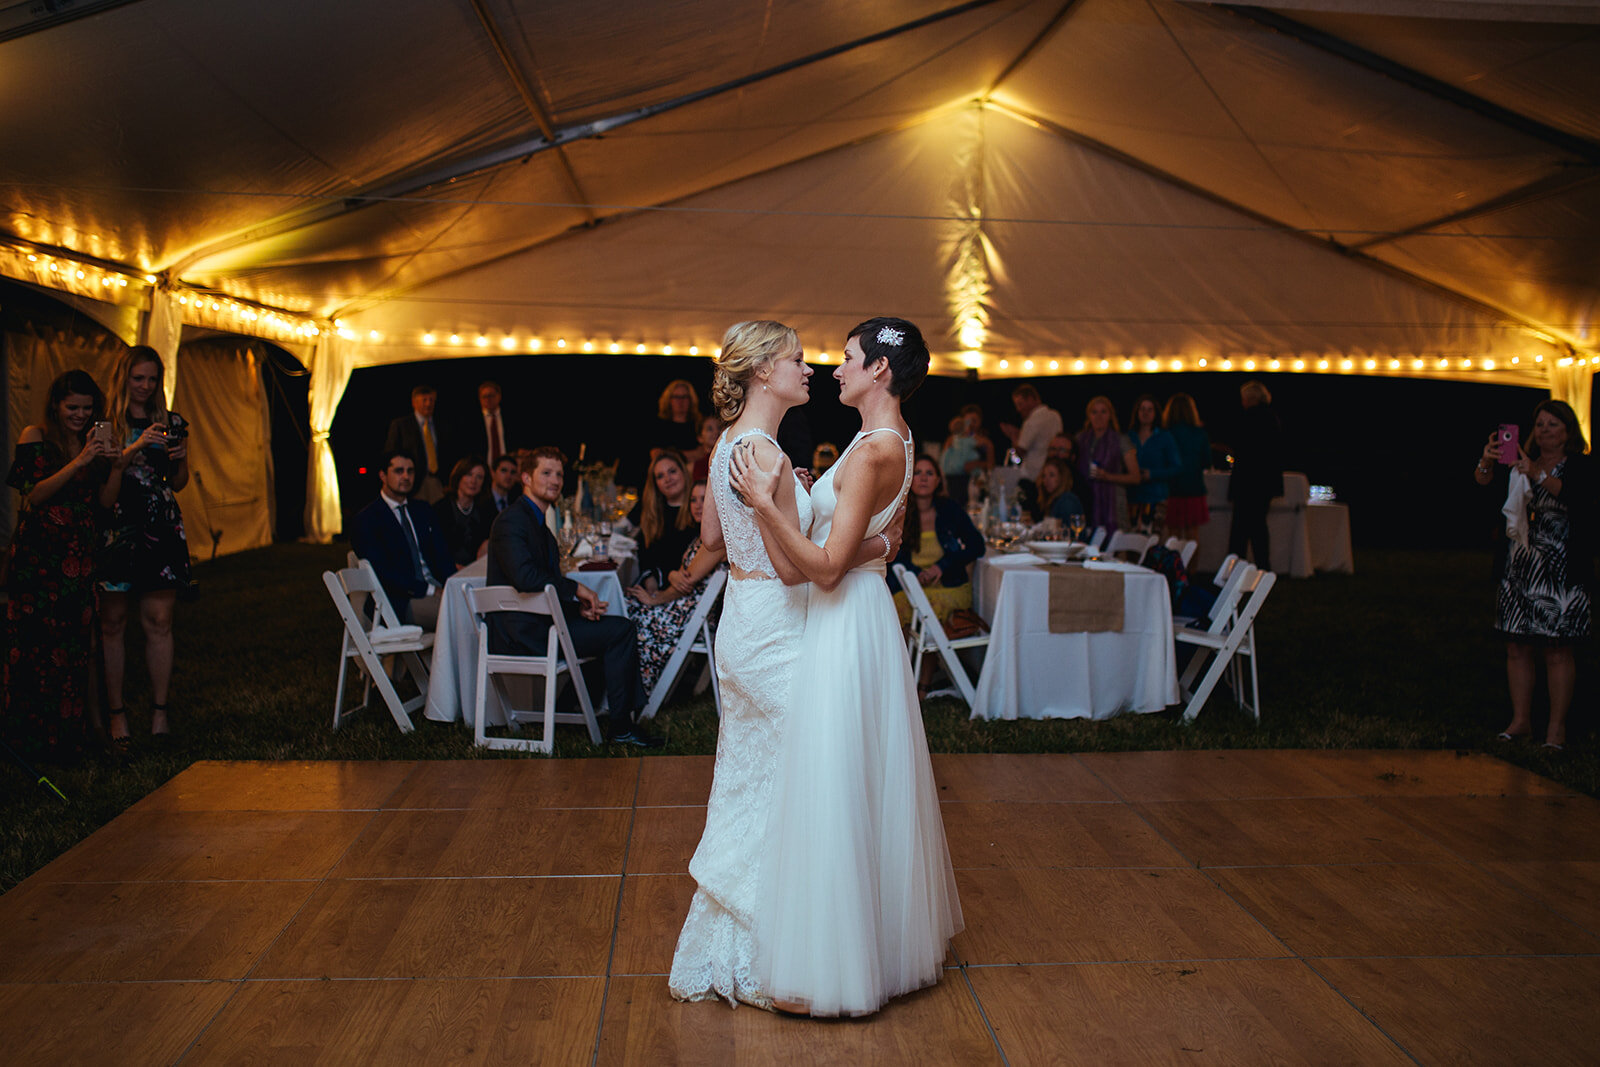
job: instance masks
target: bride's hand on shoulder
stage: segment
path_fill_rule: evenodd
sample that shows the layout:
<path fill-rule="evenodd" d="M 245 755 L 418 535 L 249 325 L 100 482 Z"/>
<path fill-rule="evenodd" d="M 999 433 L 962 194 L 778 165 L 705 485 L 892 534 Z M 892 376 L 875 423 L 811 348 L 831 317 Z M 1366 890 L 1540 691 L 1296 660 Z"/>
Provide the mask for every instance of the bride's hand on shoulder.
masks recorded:
<path fill-rule="evenodd" d="M 769 470 L 762 466 L 752 447 L 744 443 L 733 451 L 730 461 L 730 484 L 751 506 L 759 508 L 763 502 L 769 503 L 774 500 L 785 458 L 780 451 L 777 455 L 773 468 Z"/>
<path fill-rule="evenodd" d="M 796 478 L 808 493 L 812 488 L 815 481 L 815 476 L 813 472 L 810 468 L 796 468 L 793 472 Z"/>

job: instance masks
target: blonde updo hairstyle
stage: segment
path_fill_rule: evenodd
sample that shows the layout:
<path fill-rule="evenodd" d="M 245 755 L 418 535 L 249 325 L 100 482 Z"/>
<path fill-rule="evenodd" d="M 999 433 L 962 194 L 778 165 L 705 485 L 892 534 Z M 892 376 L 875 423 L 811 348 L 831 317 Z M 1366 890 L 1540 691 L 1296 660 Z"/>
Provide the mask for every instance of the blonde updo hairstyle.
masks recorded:
<path fill-rule="evenodd" d="M 754 320 L 734 324 L 724 334 L 720 353 L 716 359 L 711 395 L 712 404 L 725 422 L 732 423 L 742 413 L 748 391 L 761 370 L 769 364 L 794 350 L 799 344 L 795 330 L 781 323 L 769 320 Z"/>

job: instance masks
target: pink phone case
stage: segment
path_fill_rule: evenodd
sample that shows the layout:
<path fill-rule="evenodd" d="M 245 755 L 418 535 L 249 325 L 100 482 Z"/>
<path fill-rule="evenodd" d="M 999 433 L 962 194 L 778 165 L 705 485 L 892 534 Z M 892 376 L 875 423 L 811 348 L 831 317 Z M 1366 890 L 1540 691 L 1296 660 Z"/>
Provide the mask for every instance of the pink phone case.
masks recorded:
<path fill-rule="evenodd" d="M 1498 431 L 1498 437 L 1500 449 L 1499 458 L 1501 463 L 1510 466 L 1516 464 L 1520 458 L 1519 447 L 1519 427 L 1514 424 L 1500 424 Z"/>

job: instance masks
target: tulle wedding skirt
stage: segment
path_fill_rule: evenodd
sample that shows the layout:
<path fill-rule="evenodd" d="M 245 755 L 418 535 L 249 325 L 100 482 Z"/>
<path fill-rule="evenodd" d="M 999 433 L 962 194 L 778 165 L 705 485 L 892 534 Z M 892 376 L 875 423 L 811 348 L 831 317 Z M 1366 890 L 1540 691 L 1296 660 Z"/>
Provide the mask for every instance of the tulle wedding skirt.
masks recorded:
<path fill-rule="evenodd" d="M 909 656 L 881 569 L 852 570 L 832 592 L 812 587 L 780 756 L 771 792 L 757 916 L 758 984 L 776 1003 L 801 1006 L 818 1016 L 862 1015 L 875 1011 L 890 998 L 937 982 L 950 938 L 963 927 Z"/>

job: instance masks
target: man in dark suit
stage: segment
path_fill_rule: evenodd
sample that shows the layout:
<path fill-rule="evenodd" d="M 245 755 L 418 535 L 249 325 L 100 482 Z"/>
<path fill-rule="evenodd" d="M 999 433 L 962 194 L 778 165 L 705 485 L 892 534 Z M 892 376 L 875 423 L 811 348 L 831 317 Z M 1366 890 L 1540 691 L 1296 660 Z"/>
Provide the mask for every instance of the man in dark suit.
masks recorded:
<path fill-rule="evenodd" d="M 497 516 L 509 506 L 517 502 L 523 496 L 523 490 L 518 463 L 517 454 L 514 452 L 501 457 L 490 469 L 490 479 L 483 498 L 489 507 L 491 516 Z"/>
<path fill-rule="evenodd" d="M 478 388 L 480 412 L 475 428 L 467 439 L 473 454 L 485 459 L 492 471 L 499 459 L 514 451 L 510 444 L 510 432 L 506 426 L 504 412 L 501 406 L 501 387 L 493 381 L 484 381 Z"/>
<path fill-rule="evenodd" d="M 416 469 L 412 458 L 400 450 L 384 452 L 379 473 L 381 488 L 378 498 L 354 516 L 350 542 L 356 555 L 370 563 L 402 623 L 419 625 L 426 631 L 433 631 L 436 625 L 440 592 L 446 579 L 456 570 L 447 544 L 437 524 L 433 508 L 409 497 Z"/>
<path fill-rule="evenodd" d="M 1248 546 L 1254 546 L 1254 563 L 1264 570 L 1270 570 L 1270 549 L 1267 519 L 1271 501 L 1284 494 L 1282 426 L 1271 408 L 1271 394 L 1263 383 L 1251 380 L 1241 387 L 1242 414 L 1231 449 L 1234 460 L 1228 491 L 1232 512 L 1228 550 L 1244 560 Z"/>
<path fill-rule="evenodd" d="M 609 715 L 600 721 L 610 741 L 657 748 L 662 742 L 635 727 L 632 716 L 648 699 L 641 679 L 635 622 L 625 617 L 606 615 L 606 606 L 592 590 L 560 573 L 557 541 L 546 525 L 545 511 L 558 504 L 564 480 L 565 457 L 556 448 L 544 447 L 520 454 L 520 476 L 524 495 L 499 515 L 491 528 L 487 556 L 487 585 L 509 585 L 523 592 L 542 592 L 547 585 L 555 587 L 577 654 L 601 657 Z M 496 654 L 543 654 L 547 647 L 550 623 L 544 616 L 512 612 L 499 612 L 488 615 L 489 649 Z"/>
<path fill-rule="evenodd" d="M 411 397 L 412 413 L 395 419 L 389 426 L 385 444 L 385 451 L 401 451 L 414 458 L 417 468 L 413 494 L 430 505 L 444 496 L 443 476 L 454 456 L 447 454 L 434 413 L 438 393 L 432 386 L 420 385 L 413 388 Z"/>

